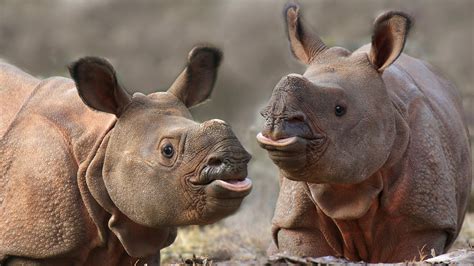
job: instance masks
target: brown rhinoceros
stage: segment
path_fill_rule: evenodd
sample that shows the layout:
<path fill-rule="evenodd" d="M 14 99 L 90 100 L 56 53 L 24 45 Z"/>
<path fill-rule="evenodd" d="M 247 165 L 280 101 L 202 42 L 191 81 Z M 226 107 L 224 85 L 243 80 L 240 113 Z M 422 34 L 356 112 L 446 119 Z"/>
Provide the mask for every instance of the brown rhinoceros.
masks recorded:
<path fill-rule="evenodd" d="M 193 121 L 188 108 L 206 100 L 212 91 L 221 59 L 221 52 L 214 47 L 195 47 L 189 54 L 187 66 L 167 92 L 129 95 L 117 80 L 113 67 L 103 59 L 91 57 L 82 58 L 70 66 L 70 73 L 74 80 L 58 77 L 39 80 L 10 65 L 0 64 L 0 264 L 93 265 L 131 265 L 138 263 L 159 262 L 159 250 L 173 242 L 176 235 L 176 226 L 195 224 L 209 224 L 235 212 L 251 189 L 251 182 L 246 176 L 250 156 L 241 145 L 227 124 L 220 120 L 210 120 L 200 124 Z"/>
<path fill-rule="evenodd" d="M 352 52 L 340 47 L 328 47 L 302 23 L 297 4 L 289 4 L 284 11 L 291 50 L 296 58 L 308 66 L 303 75 L 293 74 L 284 77 L 276 86 L 269 102 L 262 112 L 266 122 L 264 128 L 257 138 L 261 146 L 267 150 L 271 159 L 279 167 L 281 188 L 273 221 L 273 242 L 269 253 L 283 252 L 294 255 L 317 256 L 331 255 L 369 262 L 393 262 L 416 259 L 423 255 L 438 254 L 447 250 L 456 238 L 462 225 L 471 186 L 471 168 L 469 142 L 459 94 L 453 85 L 434 71 L 433 67 L 422 61 L 401 53 L 410 27 L 410 18 L 402 12 L 385 12 L 375 20 L 372 43 Z"/>

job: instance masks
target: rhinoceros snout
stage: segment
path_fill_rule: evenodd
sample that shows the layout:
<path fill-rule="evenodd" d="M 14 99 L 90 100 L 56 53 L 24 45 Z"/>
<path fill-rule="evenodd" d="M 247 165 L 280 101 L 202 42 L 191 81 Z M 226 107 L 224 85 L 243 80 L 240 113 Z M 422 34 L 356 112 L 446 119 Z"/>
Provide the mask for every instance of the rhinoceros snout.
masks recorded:
<path fill-rule="evenodd" d="M 214 179 L 221 179 L 225 180 L 227 177 L 231 177 L 234 179 L 242 179 L 247 177 L 247 165 L 251 158 L 251 156 L 244 150 L 237 153 L 231 152 L 227 154 L 214 154 L 209 157 L 207 164 L 207 166 L 213 168 L 218 169 L 222 172 L 223 176 Z"/>
<path fill-rule="evenodd" d="M 212 119 L 207 121 L 206 121 L 201 124 L 202 127 L 209 128 L 225 128 L 230 127 L 225 121 L 218 119 Z"/>
<path fill-rule="evenodd" d="M 211 182 L 216 180 L 231 181 L 231 182 L 235 181 L 244 180 L 248 174 L 247 169 L 247 165 L 251 158 L 250 154 L 249 154 L 242 148 L 238 149 L 231 149 L 227 151 L 221 151 L 213 153 L 209 155 L 206 161 L 199 176 L 193 183 L 202 185 L 211 183 Z"/>
<path fill-rule="evenodd" d="M 251 155 L 243 149 L 231 149 L 228 151 L 220 152 L 212 154 L 208 157 L 206 165 L 212 167 L 218 167 L 232 165 L 241 165 L 245 166 L 250 161 L 251 157 Z"/>
<path fill-rule="evenodd" d="M 313 134 L 308 124 L 306 116 L 303 112 L 299 111 L 289 113 L 281 114 L 267 114 L 265 118 L 266 118 L 266 122 L 264 127 L 262 131 L 262 135 L 270 139 L 274 140 L 278 140 L 290 138 L 295 136 L 305 138 L 312 138 Z"/>

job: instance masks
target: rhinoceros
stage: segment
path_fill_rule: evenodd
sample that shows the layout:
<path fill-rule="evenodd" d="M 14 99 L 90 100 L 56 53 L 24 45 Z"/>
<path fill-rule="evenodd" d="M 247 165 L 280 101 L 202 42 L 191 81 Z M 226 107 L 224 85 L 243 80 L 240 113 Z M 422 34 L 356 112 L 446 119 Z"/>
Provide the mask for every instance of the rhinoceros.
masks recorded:
<path fill-rule="evenodd" d="M 251 189 L 252 183 L 247 177 L 247 167 L 250 157 L 226 123 L 216 118 L 199 124 L 193 120 L 188 108 L 204 101 L 209 97 L 214 85 L 222 54 L 219 49 L 209 46 L 199 46 L 190 51 L 186 67 L 167 91 L 146 95 L 139 93 L 130 95 L 117 79 L 114 68 L 107 60 L 95 57 L 80 58 L 68 68 L 73 79 L 56 77 L 40 80 L 8 64 L 0 64 L 0 265 L 26 264 L 67 265 L 126 265 L 159 263 L 159 250 L 175 241 L 177 226 L 212 223 L 235 212 Z"/>
<path fill-rule="evenodd" d="M 453 84 L 444 78 L 428 63 L 402 53 L 412 21 L 407 14 L 396 11 L 385 12 L 376 18 L 371 42 L 352 52 L 340 47 L 329 47 L 301 21 L 300 7 L 296 4 L 289 4 L 284 9 L 288 38 L 293 55 L 308 67 L 303 74 L 290 74 L 282 78 L 274 89 L 268 105 L 261 111 L 266 123 L 256 139 L 280 170 L 280 190 L 272 225 L 273 240 L 268 252 L 318 257 L 330 255 L 355 261 L 378 262 L 395 262 L 418 259 L 426 255 L 439 254 L 446 251 L 456 238 L 462 225 L 471 186 L 471 167 L 468 131 L 464 120 L 460 96 Z"/>

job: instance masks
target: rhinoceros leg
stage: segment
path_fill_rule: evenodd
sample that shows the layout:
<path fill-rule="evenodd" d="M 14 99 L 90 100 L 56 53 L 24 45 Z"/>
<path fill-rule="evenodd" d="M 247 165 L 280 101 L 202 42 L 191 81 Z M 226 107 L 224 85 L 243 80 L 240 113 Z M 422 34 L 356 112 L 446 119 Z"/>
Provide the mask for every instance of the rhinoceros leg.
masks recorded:
<path fill-rule="evenodd" d="M 278 242 L 280 249 L 277 248 L 275 243 L 273 242 L 267 251 L 268 255 L 272 255 L 283 252 L 289 255 L 298 256 L 307 256 L 316 257 L 332 255 L 340 255 L 328 245 L 326 240 L 320 231 L 314 228 L 297 228 L 293 229 L 280 229 L 278 233 Z"/>
<path fill-rule="evenodd" d="M 302 182 L 293 181 L 284 177 L 280 177 L 280 192 L 273 220 L 273 243 L 266 252 L 270 255 L 281 252 L 285 252 L 292 255 L 314 256 L 339 255 L 328 243 L 321 231 L 318 224 L 315 220 L 319 215 L 315 206 L 309 196 L 310 194 L 306 183 Z"/>

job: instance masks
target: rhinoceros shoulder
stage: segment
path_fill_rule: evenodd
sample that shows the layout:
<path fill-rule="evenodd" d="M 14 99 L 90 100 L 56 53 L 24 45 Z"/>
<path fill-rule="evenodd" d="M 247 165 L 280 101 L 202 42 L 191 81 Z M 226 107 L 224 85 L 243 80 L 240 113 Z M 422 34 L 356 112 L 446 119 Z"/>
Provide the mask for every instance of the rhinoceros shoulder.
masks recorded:
<path fill-rule="evenodd" d="M 80 257 L 93 245 L 97 245 L 96 229 L 85 206 L 79 189 L 77 176 L 79 168 L 90 154 L 100 135 L 109 128 L 115 117 L 90 110 L 81 101 L 76 91 L 74 83 L 69 79 L 56 77 L 40 81 L 31 92 L 15 116 L 4 135 L 0 140 L 0 257 L 16 256 L 34 258 L 63 257 Z"/>

